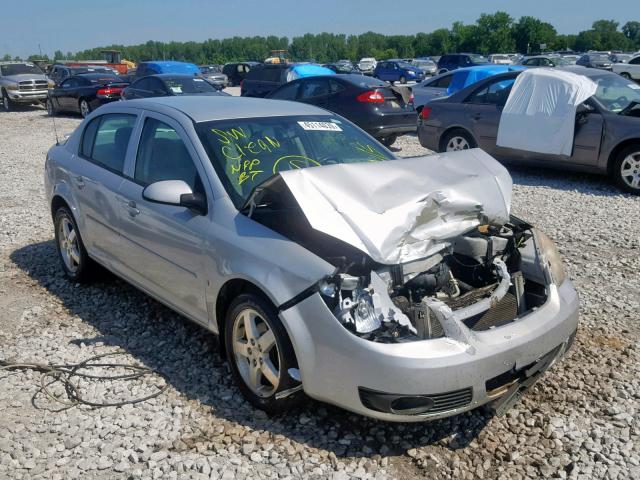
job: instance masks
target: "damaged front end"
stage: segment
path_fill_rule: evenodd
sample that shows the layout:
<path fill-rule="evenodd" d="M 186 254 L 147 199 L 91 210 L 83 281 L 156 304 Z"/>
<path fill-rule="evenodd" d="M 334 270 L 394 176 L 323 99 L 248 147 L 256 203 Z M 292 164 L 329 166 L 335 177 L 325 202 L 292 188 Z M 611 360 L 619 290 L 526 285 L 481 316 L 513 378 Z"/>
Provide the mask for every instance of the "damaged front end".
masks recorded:
<path fill-rule="evenodd" d="M 336 271 L 278 307 L 284 311 L 318 291 L 342 326 L 355 335 L 374 342 L 398 343 L 445 337 L 463 342 L 474 331 L 483 331 L 510 323 L 545 303 L 552 275 L 546 262 L 553 265 L 555 281 L 561 284 L 562 268 L 552 243 L 528 224 L 509 214 L 511 182 L 506 170 L 480 149 L 451 154 L 370 164 L 342 165 L 283 172 L 256 189 L 243 210 L 244 214 L 276 231 L 332 264 Z"/>

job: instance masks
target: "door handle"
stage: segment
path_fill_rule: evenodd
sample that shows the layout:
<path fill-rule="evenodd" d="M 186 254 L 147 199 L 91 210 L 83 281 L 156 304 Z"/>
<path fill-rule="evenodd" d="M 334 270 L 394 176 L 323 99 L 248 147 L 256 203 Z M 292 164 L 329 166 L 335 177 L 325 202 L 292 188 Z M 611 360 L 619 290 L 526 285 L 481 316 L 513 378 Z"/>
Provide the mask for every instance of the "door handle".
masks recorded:
<path fill-rule="evenodd" d="M 131 217 L 134 217 L 141 213 L 140 211 L 137 207 L 137 205 L 135 201 L 128 201 L 128 202 L 125 200 L 123 205 L 125 209 L 127 209 L 128 212 Z"/>
<path fill-rule="evenodd" d="M 75 176 L 74 179 L 79 190 L 80 189 L 84 189 L 85 185 L 84 180 L 82 176 Z"/>

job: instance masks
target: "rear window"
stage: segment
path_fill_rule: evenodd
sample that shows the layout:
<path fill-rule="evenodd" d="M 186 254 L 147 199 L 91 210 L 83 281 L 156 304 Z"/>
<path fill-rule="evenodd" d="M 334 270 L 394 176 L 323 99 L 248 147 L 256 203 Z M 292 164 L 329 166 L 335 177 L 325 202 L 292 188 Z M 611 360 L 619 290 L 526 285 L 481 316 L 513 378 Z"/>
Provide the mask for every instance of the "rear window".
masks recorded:
<path fill-rule="evenodd" d="M 376 78 L 362 75 L 349 75 L 347 78 L 349 82 L 358 86 L 365 88 L 369 88 L 382 87 L 387 86 L 387 83 Z"/>
<path fill-rule="evenodd" d="M 175 77 L 177 78 L 165 78 L 164 82 L 169 90 L 175 95 L 199 93 L 216 92 L 217 90 L 207 82 L 205 80 L 198 78 L 184 77 L 186 78 Z"/>
<path fill-rule="evenodd" d="M 275 82 L 279 82 L 282 76 L 283 68 L 275 68 L 263 67 L 261 68 L 254 68 L 249 71 L 246 78 L 249 80 L 257 80 Z"/>

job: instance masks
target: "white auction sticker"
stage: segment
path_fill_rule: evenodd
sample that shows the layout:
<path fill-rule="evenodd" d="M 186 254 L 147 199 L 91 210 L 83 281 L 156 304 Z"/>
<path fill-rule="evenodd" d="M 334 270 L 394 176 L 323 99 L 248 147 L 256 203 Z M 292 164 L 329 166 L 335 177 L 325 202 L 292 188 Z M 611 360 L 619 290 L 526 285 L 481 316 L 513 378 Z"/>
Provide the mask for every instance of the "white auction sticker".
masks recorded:
<path fill-rule="evenodd" d="M 634 84 L 628 84 L 628 87 L 635 90 L 640 89 L 640 85 Z"/>
<path fill-rule="evenodd" d="M 317 131 L 337 131 L 341 132 L 342 130 L 339 126 L 334 123 L 330 122 L 324 122 L 302 121 L 297 122 L 304 130 Z"/>

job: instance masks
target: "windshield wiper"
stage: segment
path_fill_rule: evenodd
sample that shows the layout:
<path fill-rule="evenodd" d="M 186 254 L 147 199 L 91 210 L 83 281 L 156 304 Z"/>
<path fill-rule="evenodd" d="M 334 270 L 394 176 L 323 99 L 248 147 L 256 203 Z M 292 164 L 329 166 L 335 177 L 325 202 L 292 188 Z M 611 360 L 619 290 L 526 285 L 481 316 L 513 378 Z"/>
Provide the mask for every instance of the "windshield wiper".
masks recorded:
<path fill-rule="evenodd" d="M 619 115 L 628 115 L 636 106 L 640 105 L 640 101 L 631 101 L 626 107 L 619 112 Z"/>
<path fill-rule="evenodd" d="M 274 174 L 264 180 L 253 187 L 248 196 L 245 202 L 239 211 L 243 213 L 248 212 L 247 215 L 250 219 L 256 207 L 259 207 L 259 197 L 262 192 L 271 185 L 274 179 L 280 175 Z"/>

